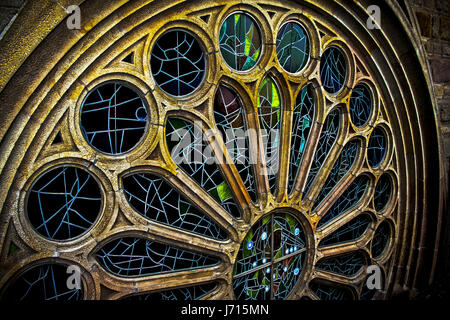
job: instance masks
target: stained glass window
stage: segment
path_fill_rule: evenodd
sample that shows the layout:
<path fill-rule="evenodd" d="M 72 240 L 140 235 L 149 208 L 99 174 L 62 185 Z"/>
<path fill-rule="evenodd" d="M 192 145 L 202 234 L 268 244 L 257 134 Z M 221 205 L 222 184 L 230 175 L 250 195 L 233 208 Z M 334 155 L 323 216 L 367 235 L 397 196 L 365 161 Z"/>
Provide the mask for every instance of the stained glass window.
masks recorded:
<path fill-rule="evenodd" d="M 386 207 L 390 200 L 392 195 L 392 181 L 388 174 L 383 174 L 378 181 L 378 182 L 375 188 L 374 201 L 374 205 L 376 210 L 380 212 L 381 211 Z"/>
<path fill-rule="evenodd" d="M 313 281 L 308 285 L 313 292 L 320 300 L 329 301 L 354 300 L 353 294 L 350 290 L 343 287 L 330 285 L 331 284 L 322 283 L 318 281 Z"/>
<path fill-rule="evenodd" d="M 358 140 L 352 140 L 346 144 L 341 152 L 339 157 L 332 169 L 326 181 L 319 194 L 313 207 L 313 210 L 319 205 L 332 190 L 349 171 L 352 167 L 358 154 L 360 148 L 360 144 Z"/>
<path fill-rule="evenodd" d="M 372 113 L 373 106 L 372 95 L 370 88 L 365 83 L 361 83 L 356 85 L 352 92 L 350 99 L 350 106 L 349 104 L 351 120 L 355 126 L 360 127 L 364 126 L 370 118 Z"/>
<path fill-rule="evenodd" d="M 324 225 L 342 214 L 348 210 L 353 207 L 360 201 L 366 190 L 369 185 L 370 180 L 366 175 L 362 175 L 357 177 L 354 181 L 344 192 L 337 200 L 331 208 L 331 209 L 326 212 L 319 222 L 318 226 Z"/>
<path fill-rule="evenodd" d="M 11 301 L 15 302 L 20 301 L 25 302 L 48 301 L 48 302 L 75 301 L 83 299 L 83 284 L 79 282 L 79 288 L 76 287 L 70 290 L 67 285 L 68 277 L 68 266 L 60 264 L 43 264 L 34 267 L 24 272 L 10 285 L 2 298 L 6 301 Z"/>
<path fill-rule="evenodd" d="M 310 48 L 308 36 L 305 30 L 298 22 L 291 21 L 284 24 L 280 29 L 277 36 L 276 47 L 278 61 L 285 71 L 292 73 L 297 73 L 303 69 L 308 61 Z"/>
<path fill-rule="evenodd" d="M 322 259 L 316 264 L 316 268 L 323 271 L 334 273 L 349 277 L 353 277 L 362 271 L 366 265 L 366 259 L 364 255 L 359 251 L 349 253 L 330 257 Z"/>
<path fill-rule="evenodd" d="M 255 66 L 261 54 L 262 46 L 262 40 L 259 28 L 253 19 L 247 14 L 239 12 L 231 15 L 224 21 L 220 29 L 219 42 L 221 55 L 228 66 L 237 71 L 246 71 Z"/>
<path fill-rule="evenodd" d="M 214 108 L 214 116 L 216 124 L 222 135 L 229 153 L 233 160 L 238 170 L 244 184 L 253 201 L 256 201 L 257 198 L 255 186 L 254 175 L 251 165 L 255 163 L 255 159 L 251 158 L 252 156 L 249 150 L 249 132 L 246 123 L 244 110 L 237 94 L 231 89 L 222 85 L 218 89 L 215 97 Z"/>
<path fill-rule="evenodd" d="M 224 178 L 217 164 L 217 160 L 212 153 L 210 146 L 204 140 L 203 133 L 199 127 L 186 120 L 179 118 L 172 117 L 167 120 L 166 135 L 166 139 L 172 158 L 177 165 L 181 168 L 218 202 L 225 209 L 234 216 L 239 216 L 239 210 L 237 205 L 234 200 L 232 192 L 227 182 Z"/>
<path fill-rule="evenodd" d="M 137 173 L 128 176 L 123 179 L 123 188 L 128 201 L 133 208 L 142 215 L 148 218 L 159 222 L 165 224 L 213 238 L 223 240 L 227 238 L 226 233 L 215 223 L 203 213 L 198 210 L 188 199 L 161 178 L 151 173 Z"/>
<path fill-rule="evenodd" d="M 379 166 L 382 162 L 385 156 L 387 149 L 387 140 L 385 130 L 381 127 L 376 127 L 373 131 L 370 137 L 369 142 L 367 154 L 370 166 L 374 168 Z"/>
<path fill-rule="evenodd" d="M 321 247 L 354 241 L 360 238 L 368 229 L 372 221 L 368 214 L 361 214 L 328 236 L 323 238 L 319 245 Z"/>
<path fill-rule="evenodd" d="M 199 87 L 203 80 L 205 74 L 206 62 L 205 55 L 202 48 L 196 38 L 188 32 L 181 30 L 170 30 L 162 35 L 156 42 L 151 53 L 151 68 L 153 76 L 158 86 L 165 92 L 173 96 L 179 97 L 188 95 L 195 91 Z"/>
<path fill-rule="evenodd" d="M 235 293 L 237 299 L 244 300 L 273 299 L 283 299 L 287 297 L 295 286 L 303 269 L 306 247 L 306 238 L 302 226 L 292 215 L 277 213 L 263 218 L 248 232 L 239 251 L 234 267 L 233 278 L 233 285 Z"/>
<path fill-rule="evenodd" d="M 331 46 L 325 50 L 321 58 L 320 69 L 320 76 L 322 83 L 323 87 L 328 93 L 335 94 L 339 92 L 343 87 L 347 78 L 347 67 L 345 55 L 343 51 L 339 47 L 335 46 Z"/>
<path fill-rule="evenodd" d="M 148 115 L 147 108 L 143 99 L 138 91 L 129 84 L 122 82 L 115 81 L 104 83 L 93 89 L 86 97 L 81 108 L 81 127 L 84 137 L 92 147 L 104 153 L 112 155 L 118 155 L 132 150 L 142 139 L 146 131 L 148 123 Z"/>
<path fill-rule="evenodd" d="M 68 240 L 73 239 L 83 234 L 89 230 L 95 222 L 100 213 L 102 205 L 102 196 L 100 187 L 94 177 L 86 171 L 77 167 L 66 165 L 49 170 L 40 175 L 33 184 L 29 192 L 27 202 L 27 216 L 31 224 L 40 235 L 53 240 Z"/>
<path fill-rule="evenodd" d="M 340 125 L 340 117 L 341 115 L 338 109 L 334 109 L 327 117 L 322 127 L 322 130 L 315 153 L 306 183 L 303 193 L 307 194 L 316 176 L 321 168 L 337 139 L 339 131 Z"/>
<path fill-rule="evenodd" d="M 158 242 L 134 237 L 126 237 L 110 241 L 101 247 L 101 248 L 96 254 L 97 261 L 108 271 L 116 275 L 126 277 L 141 277 L 154 274 L 173 272 L 187 270 L 216 265 L 220 261 L 216 258 Z"/>
<path fill-rule="evenodd" d="M 328 300 L 369 299 L 375 296 L 362 282 L 368 277 L 362 270 L 376 262 L 384 270 L 397 238 L 396 232 L 398 217 L 395 201 L 402 192 L 395 161 L 402 158 L 395 151 L 390 111 L 378 103 L 382 98 L 371 72 L 376 69 L 366 64 L 358 49 L 351 47 L 337 29 L 328 30 L 319 15 L 309 15 L 286 2 L 286 11 L 281 7 L 231 0 L 223 6 L 208 7 L 211 1 L 191 1 L 189 6 L 168 6 L 182 18 L 168 23 L 149 19 L 146 28 L 125 28 L 118 45 L 93 60 L 106 62 L 83 70 L 83 77 L 74 88 L 83 93 L 76 102 L 61 89 L 61 104 L 68 108 L 51 110 L 43 124 L 52 123 L 51 133 L 39 128 L 32 144 L 41 148 L 26 158 L 33 161 L 17 175 L 24 189 L 8 191 L 13 197 L 9 204 L 11 222 L 5 222 L 2 257 L 27 265 L 17 273 L 13 270 L 1 279 L 11 290 L 13 299 L 30 299 L 40 294 L 43 299 L 115 298 L 150 301 L 167 300 L 226 299 L 252 300 L 319 299 Z M 83 268 L 83 288 L 76 290 L 63 289 L 68 277 L 64 265 L 73 260 Z M 136 17 L 148 11 L 141 8 L 135 12 Z"/>
<path fill-rule="evenodd" d="M 303 155 L 314 120 L 315 108 L 314 98 L 311 85 L 309 85 L 302 88 L 297 97 L 294 109 L 293 116 L 291 150 L 290 158 L 289 177 L 288 184 L 290 192 L 294 186 L 298 171 L 300 167 Z"/>
<path fill-rule="evenodd" d="M 276 182 L 279 166 L 279 152 L 281 121 L 282 103 L 280 93 L 274 80 L 267 76 L 261 83 L 258 96 L 258 109 L 263 147 L 265 151 L 268 174 L 268 178 L 271 191 L 274 193 L 276 186 Z"/>
<path fill-rule="evenodd" d="M 387 248 L 391 237 L 391 228 L 388 222 L 387 221 L 383 221 L 378 227 L 376 231 L 375 232 L 372 243 L 372 253 L 374 258 L 380 258 L 383 254 Z"/>

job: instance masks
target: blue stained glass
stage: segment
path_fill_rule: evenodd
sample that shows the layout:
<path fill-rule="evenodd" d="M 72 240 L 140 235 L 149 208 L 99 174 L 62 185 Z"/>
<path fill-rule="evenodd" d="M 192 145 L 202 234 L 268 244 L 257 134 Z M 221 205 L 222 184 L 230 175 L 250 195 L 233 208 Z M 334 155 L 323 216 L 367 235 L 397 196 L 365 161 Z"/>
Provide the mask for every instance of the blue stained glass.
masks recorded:
<path fill-rule="evenodd" d="M 261 134 L 263 143 L 263 147 L 265 151 L 269 185 L 272 193 L 274 193 L 276 188 L 276 184 L 279 168 L 279 154 L 281 130 L 281 121 L 282 103 L 279 90 L 275 82 L 271 77 L 267 76 L 262 82 L 260 86 L 257 104 L 258 104 L 258 112 L 260 123 Z"/>
<path fill-rule="evenodd" d="M 252 161 L 250 161 L 248 134 L 244 111 L 237 93 L 222 85 L 218 88 L 215 99 L 214 112 L 215 122 L 223 137 L 228 151 L 233 160 L 245 186 L 252 200 L 256 202 L 257 196 L 255 185 L 253 170 L 251 165 Z"/>
<path fill-rule="evenodd" d="M 334 286 L 328 284 L 322 283 L 316 280 L 310 281 L 309 287 L 313 292 L 320 300 L 329 301 L 337 301 L 350 300 L 354 300 L 353 295 L 349 289 L 345 289 L 344 287 L 340 287 Z"/>
<path fill-rule="evenodd" d="M 151 66 L 152 74 L 157 84 L 162 90 L 171 95 L 178 97 L 185 96 L 195 91 L 201 84 L 205 74 L 206 62 L 205 55 L 198 41 L 193 35 L 181 30 L 172 30 L 163 34 L 156 42 L 151 53 Z"/>
<path fill-rule="evenodd" d="M 349 172 L 353 165 L 358 154 L 360 148 L 360 144 L 358 140 L 352 140 L 346 144 L 341 152 L 339 157 L 332 169 L 327 179 L 318 196 L 312 209 L 313 210 L 330 194 L 335 186 L 339 184 L 340 180 Z"/>
<path fill-rule="evenodd" d="M 142 238 L 128 237 L 113 240 L 102 246 L 96 253 L 97 261 L 108 271 L 118 276 L 125 277 L 141 277 L 154 274 L 168 273 L 205 267 L 216 265 L 220 261 L 213 257 L 157 242 Z"/>
<path fill-rule="evenodd" d="M 127 301 L 148 301 L 153 302 L 170 300 L 171 301 L 186 301 L 197 300 L 201 299 L 213 291 L 216 287 L 216 283 L 208 283 L 199 285 L 180 288 L 158 292 L 142 293 L 129 296 L 121 299 Z"/>
<path fill-rule="evenodd" d="M 40 175 L 33 184 L 29 192 L 27 202 L 27 216 L 31 224 L 37 232 L 43 236 L 53 240 L 69 240 L 77 237 L 88 231 L 96 221 L 102 206 L 102 198 L 100 186 L 91 174 L 84 170 L 79 168 L 68 165 L 54 168 Z"/>
<path fill-rule="evenodd" d="M 81 108 L 80 125 L 84 137 L 91 146 L 104 153 L 112 155 L 118 155 L 132 150 L 141 140 L 145 134 L 148 123 L 148 115 L 147 108 L 143 99 L 136 89 L 133 89 L 130 85 L 123 82 L 107 82 L 98 86 L 90 92 L 85 99 Z"/>
<path fill-rule="evenodd" d="M 306 242 L 306 237 L 300 224 L 294 217 L 288 214 L 273 214 L 265 217 L 256 223 L 246 236 L 240 249 L 235 263 L 233 275 L 233 287 L 237 299 L 245 300 L 268 299 L 285 299 L 291 292 L 297 283 L 302 271 L 305 258 Z"/>
<path fill-rule="evenodd" d="M 313 124 L 315 108 L 314 98 L 311 85 L 303 87 L 298 95 L 296 101 L 293 114 L 290 163 L 288 181 L 289 192 L 291 192 L 296 180 L 297 174 L 301 164 L 302 158 L 309 135 Z"/>
<path fill-rule="evenodd" d="M 338 93 L 343 87 L 347 78 L 347 67 L 345 55 L 341 49 L 336 46 L 332 46 L 326 49 L 321 58 L 320 69 L 320 76 L 322 83 L 323 88 L 328 92 L 332 94 Z"/>
<path fill-rule="evenodd" d="M 320 136 L 312 163 L 303 193 L 303 194 L 307 194 L 311 186 L 314 179 L 321 168 L 337 139 L 339 131 L 340 125 L 340 119 L 341 115 L 338 109 L 334 109 L 327 117 L 322 127 L 322 131 Z"/>
<path fill-rule="evenodd" d="M 305 67 L 308 60 L 310 48 L 309 47 L 309 40 L 306 31 L 299 23 L 291 21 L 283 25 L 279 31 L 277 36 L 276 45 L 277 57 L 280 64 L 286 72 L 296 73 Z"/>
<path fill-rule="evenodd" d="M 2 301 L 7 301 L 16 302 L 20 301 L 25 302 L 50 301 L 75 301 L 83 299 L 83 287 L 82 282 L 80 288 L 68 289 L 67 282 L 69 274 L 67 273 L 68 267 L 60 264 L 45 264 L 43 265 L 36 266 L 21 274 L 6 290 L 2 297 Z"/>
<path fill-rule="evenodd" d="M 387 248 L 388 245 L 391 237 L 391 227 L 390 227 L 388 222 L 387 221 L 383 221 L 378 227 L 376 231 L 375 232 L 371 248 L 372 254 L 375 259 L 381 257 Z"/>
<path fill-rule="evenodd" d="M 219 41 L 220 51 L 223 58 L 229 67 L 238 71 L 245 71 L 250 69 L 255 66 L 261 54 L 262 44 L 260 32 L 257 25 L 250 16 L 244 13 L 234 13 L 227 18 L 223 23 L 220 29 Z"/>
<path fill-rule="evenodd" d="M 316 268 L 323 271 L 334 273 L 349 277 L 355 276 L 363 270 L 367 263 L 365 257 L 360 251 L 358 251 L 345 254 L 321 259 L 316 265 Z"/>
<path fill-rule="evenodd" d="M 360 238 L 367 230 L 369 226 L 372 221 L 369 215 L 365 214 L 361 214 L 328 236 L 322 239 L 318 247 L 322 247 L 330 245 L 334 245 L 351 241 L 354 241 Z"/>
<path fill-rule="evenodd" d="M 373 131 L 370 137 L 367 152 L 368 161 L 371 167 L 375 168 L 379 166 L 382 162 L 386 154 L 387 148 L 387 140 L 385 130 L 380 127 L 376 127 Z"/>
<path fill-rule="evenodd" d="M 214 222 L 207 216 L 194 206 L 187 198 L 183 196 L 169 184 L 156 175 L 144 172 L 130 175 L 123 178 L 123 189 L 126 195 L 127 200 L 133 208 L 143 216 L 161 223 L 216 239 L 223 240 L 227 238 L 226 233 Z"/>
<path fill-rule="evenodd" d="M 364 126 L 370 118 L 372 113 L 373 105 L 372 96 L 370 88 L 365 83 L 361 83 L 356 85 L 352 92 L 350 99 L 350 104 L 349 106 L 351 119 L 354 125 L 358 127 Z"/>
<path fill-rule="evenodd" d="M 319 227 L 333 220 L 344 213 L 351 208 L 358 204 L 365 192 L 368 186 L 370 181 L 368 177 L 364 175 L 357 177 L 353 182 L 337 200 L 329 210 L 325 214 L 319 221 L 318 226 Z"/>
<path fill-rule="evenodd" d="M 207 192 L 226 210 L 232 215 L 237 217 L 240 215 L 238 206 L 235 202 L 231 189 L 222 174 L 209 144 L 204 139 L 202 130 L 197 126 L 186 120 L 174 117 L 169 117 L 166 128 L 166 141 L 173 161 Z"/>
<path fill-rule="evenodd" d="M 391 198 L 392 194 L 392 181 L 388 174 L 383 174 L 378 181 L 378 182 L 375 188 L 374 200 L 374 204 L 375 208 L 377 211 L 381 211 L 385 209 Z"/>

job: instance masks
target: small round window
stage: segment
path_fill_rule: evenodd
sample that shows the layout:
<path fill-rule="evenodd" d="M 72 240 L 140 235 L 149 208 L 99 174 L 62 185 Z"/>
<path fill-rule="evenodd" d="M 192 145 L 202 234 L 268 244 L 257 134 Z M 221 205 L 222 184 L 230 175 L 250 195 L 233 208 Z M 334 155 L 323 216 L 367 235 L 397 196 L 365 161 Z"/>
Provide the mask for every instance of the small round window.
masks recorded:
<path fill-rule="evenodd" d="M 283 69 L 290 73 L 297 73 L 304 68 L 308 61 L 310 50 L 309 40 L 305 29 L 297 22 L 290 21 L 283 25 L 279 31 L 277 36 L 276 45 L 277 58 Z"/>
<path fill-rule="evenodd" d="M 102 196 L 99 184 L 91 174 L 84 170 L 73 166 L 61 166 L 50 170 L 42 174 L 36 180 L 29 191 L 27 202 L 27 215 L 30 222 L 34 229 L 41 235 L 52 240 L 60 241 L 73 239 L 85 233 L 93 226 L 99 215 L 102 205 Z"/>
<path fill-rule="evenodd" d="M 249 70 L 255 66 L 261 56 L 262 42 L 260 31 L 257 25 L 249 15 L 242 13 L 234 13 L 227 18 L 223 23 L 220 29 L 219 41 L 220 51 L 224 60 L 229 67 L 237 71 L 245 71 Z"/>
<path fill-rule="evenodd" d="M 359 83 L 361 84 L 356 85 L 352 92 L 349 106 L 351 119 L 354 125 L 358 127 L 362 127 L 367 123 L 370 118 L 372 113 L 373 105 L 372 97 L 370 88 L 364 83 Z"/>
<path fill-rule="evenodd" d="M 128 84 L 121 82 L 107 82 L 98 86 L 89 93 L 83 103 L 81 110 L 81 127 L 83 135 L 90 145 L 101 152 L 111 155 L 118 155 L 132 150 L 142 139 L 145 134 L 148 123 L 148 112 L 144 100 L 135 88 Z"/>
<path fill-rule="evenodd" d="M 347 78 L 347 67 L 346 58 L 344 53 L 338 46 L 332 46 L 326 49 L 321 58 L 320 69 L 320 76 L 322 83 L 323 88 L 329 93 L 334 94 L 338 93 L 343 87 Z"/>
<path fill-rule="evenodd" d="M 187 96 L 197 90 L 201 84 L 205 75 L 206 61 L 204 52 L 200 44 L 194 36 L 187 32 L 182 30 L 172 30 L 165 33 L 157 39 L 151 53 L 151 70 L 156 83 L 162 90 L 168 94 L 177 97 Z"/>

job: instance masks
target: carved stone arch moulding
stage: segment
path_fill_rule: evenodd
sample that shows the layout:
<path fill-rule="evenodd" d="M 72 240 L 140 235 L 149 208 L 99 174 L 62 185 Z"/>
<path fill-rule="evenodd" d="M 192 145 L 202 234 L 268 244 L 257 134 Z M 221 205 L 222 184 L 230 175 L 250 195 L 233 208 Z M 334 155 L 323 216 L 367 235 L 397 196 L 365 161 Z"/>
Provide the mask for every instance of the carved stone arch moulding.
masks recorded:
<path fill-rule="evenodd" d="M 412 294 L 433 282 L 440 240 L 445 191 L 435 105 L 424 56 L 400 7 L 388 0 L 379 3 L 383 18 L 381 29 L 367 29 L 369 1 L 232 1 L 78 1 L 82 15 L 81 30 L 69 30 L 66 25 L 67 15 L 55 2 L 40 0 L 27 3 L 15 22 L 28 21 L 19 29 L 15 23 L 0 41 L 0 101 L 2 113 L 0 156 L 0 294 L 8 299 L 32 298 L 38 287 L 53 283 L 55 291 L 46 291 L 44 298 L 91 299 L 301 299 L 388 299 L 406 290 Z M 374 265 L 381 269 L 382 287 L 374 291 L 366 286 L 367 268 Z M 65 288 L 67 266 L 78 266 L 82 281 L 79 289 Z M 32 10 L 36 5 L 54 13 L 54 19 L 34 26 L 41 18 Z M 18 45 L 14 41 L 32 37 L 29 43 Z"/>

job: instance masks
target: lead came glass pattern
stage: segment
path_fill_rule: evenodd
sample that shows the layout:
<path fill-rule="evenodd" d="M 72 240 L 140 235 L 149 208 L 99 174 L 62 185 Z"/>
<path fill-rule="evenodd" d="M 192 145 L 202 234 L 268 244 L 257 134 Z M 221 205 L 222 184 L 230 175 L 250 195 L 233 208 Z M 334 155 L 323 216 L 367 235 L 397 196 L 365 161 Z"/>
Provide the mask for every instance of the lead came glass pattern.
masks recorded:
<path fill-rule="evenodd" d="M 187 32 L 182 30 L 170 30 L 162 35 L 156 42 L 151 53 L 151 68 L 152 74 L 158 86 L 165 92 L 173 96 L 180 97 L 188 95 L 197 90 L 201 84 L 205 75 L 206 63 L 205 55 L 200 44 L 194 36 Z"/>
<path fill-rule="evenodd" d="M 180 288 L 158 292 L 144 293 L 125 297 L 125 298 L 121 300 L 130 301 L 148 301 L 153 302 L 170 300 L 171 301 L 184 301 L 199 300 L 201 299 L 213 291 L 216 287 L 216 283 L 208 283 L 200 285 L 187 287 L 183 288 Z"/>
<path fill-rule="evenodd" d="M 223 176 L 212 153 L 211 147 L 203 140 L 203 134 L 200 128 L 186 120 L 180 118 L 170 117 L 167 122 L 166 133 L 166 139 L 170 154 L 175 163 L 183 170 L 205 190 L 226 210 L 235 217 L 240 216 L 238 207 L 234 200 L 232 192 L 227 182 Z"/>
<path fill-rule="evenodd" d="M 319 227 L 335 219 L 351 208 L 358 204 L 365 192 L 368 186 L 370 181 L 368 177 L 364 175 L 357 177 L 354 181 L 337 200 L 329 210 L 322 217 L 318 224 L 318 228 Z"/>
<path fill-rule="evenodd" d="M 259 93 L 257 101 L 263 147 L 265 151 L 269 185 L 273 194 L 275 191 L 276 183 L 279 166 L 279 159 L 280 127 L 281 115 L 282 109 L 280 93 L 273 79 L 267 76 L 262 82 L 260 86 Z"/>
<path fill-rule="evenodd" d="M 196 207 L 169 184 L 159 177 L 150 173 L 137 173 L 128 176 L 123 179 L 123 189 L 126 195 L 127 200 L 133 208 L 143 216 L 158 222 L 215 239 L 222 240 L 227 238 L 225 232 L 215 223 L 203 213 L 200 212 Z"/>
<path fill-rule="evenodd" d="M 139 92 L 130 85 L 123 82 L 112 81 L 101 84 L 90 92 L 85 99 L 81 108 L 81 129 L 84 137 L 90 145 L 101 152 L 111 155 L 117 155 L 128 152 L 134 148 L 143 138 L 147 129 L 148 121 L 148 115 L 147 108 L 144 101 Z"/>
<path fill-rule="evenodd" d="M 102 197 L 101 190 L 97 182 L 90 173 L 82 169 L 68 165 L 54 168 L 44 173 L 38 177 L 32 186 L 29 192 L 27 202 L 27 216 L 31 224 L 38 233 L 47 238 L 60 241 L 73 239 L 83 234 L 91 228 L 99 215 L 102 205 Z"/>
<path fill-rule="evenodd" d="M 391 198 L 392 192 L 392 183 L 391 179 L 388 174 L 383 174 L 378 181 L 378 182 L 375 188 L 374 201 L 375 211 L 376 209 L 379 213 L 385 209 Z"/>
<path fill-rule="evenodd" d="M 365 83 L 361 83 L 356 85 L 351 94 L 349 107 L 350 111 L 351 120 L 355 126 L 360 127 L 364 126 L 368 121 L 372 113 L 373 105 L 372 96 L 370 88 Z"/>
<path fill-rule="evenodd" d="M 361 252 L 358 251 L 345 254 L 321 259 L 316 265 L 316 268 L 323 271 L 339 274 L 348 277 L 352 277 L 356 275 L 362 271 L 366 265 L 366 260 L 364 256 Z"/>
<path fill-rule="evenodd" d="M 308 176 L 303 193 L 303 194 L 307 194 L 316 176 L 321 168 L 337 139 L 339 131 L 340 125 L 340 119 L 341 115 L 338 109 L 334 109 L 327 117 L 323 125 L 322 130 Z"/>
<path fill-rule="evenodd" d="M 124 237 L 109 242 L 102 246 L 96 254 L 97 261 L 109 272 L 115 275 L 125 277 L 142 277 L 155 274 L 167 273 L 194 269 L 216 265 L 220 261 L 216 258 L 157 242 L 141 238 L 131 237 Z"/>
<path fill-rule="evenodd" d="M 309 47 L 309 40 L 305 29 L 297 22 L 290 21 L 283 25 L 278 33 L 276 43 L 277 59 L 285 71 L 292 73 L 297 73 L 303 69 L 308 61 L 310 48 Z"/>
<path fill-rule="evenodd" d="M 314 98 L 311 85 L 303 87 L 298 95 L 296 101 L 293 114 L 292 136 L 291 143 L 291 147 L 288 182 L 289 192 L 291 192 L 296 180 L 298 169 L 299 169 L 312 126 L 314 118 L 315 108 Z"/>
<path fill-rule="evenodd" d="M 343 300 L 356 298 L 371 299 L 375 294 L 360 282 L 367 276 L 360 274 L 368 262 L 383 258 L 394 238 L 395 222 L 386 219 L 372 232 L 381 216 L 370 213 L 371 207 L 381 214 L 392 200 L 397 183 L 395 172 L 378 172 L 390 149 L 391 129 L 376 108 L 379 98 L 370 75 L 352 88 L 346 87 L 355 81 L 353 52 L 338 44 L 325 47 L 319 63 L 320 90 L 316 90 L 311 83 L 299 87 L 288 82 L 279 84 L 271 70 L 279 69 L 292 75 L 306 72 L 303 78 L 310 80 L 312 69 L 306 71 L 314 39 L 321 48 L 326 38 L 310 39 L 318 31 L 309 28 L 315 24 L 292 20 L 281 23 L 279 30 L 269 30 L 278 16 L 276 12 L 262 13 L 270 20 L 261 22 L 239 9 L 227 16 L 218 29 L 204 27 L 205 37 L 177 27 L 150 35 L 151 53 L 126 50 L 125 63 L 141 62 L 148 65 L 155 88 L 144 94 L 130 82 L 118 79 L 102 82 L 87 93 L 81 104 L 76 126 L 95 153 L 87 159 L 93 167 L 110 168 L 107 175 L 99 177 L 74 165 L 57 165 L 36 177 L 26 194 L 25 222 L 35 229 L 27 239 L 65 241 L 89 234 L 103 210 L 105 197 L 121 197 L 117 209 L 143 220 L 148 240 L 132 226 L 129 232 L 118 234 L 120 228 L 94 229 L 96 238 L 107 239 L 91 252 L 102 271 L 115 276 L 114 289 L 126 300 L 191 300 L 222 297 L 232 289 L 237 300 L 281 300 L 304 295 L 301 299 Z M 93 289 L 66 290 L 66 266 L 46 263 L 40 266 L 31 266 L 13 276 L 4 292 L 13 299 L 79 300 L 87 293 L 89 299 Z M 149 150 L 142 144 L 151 125 L 147 97 L 155 95 L 164 133 L 153 137 L 163 150 Z M 232 266 L 218 258 L 228 237 L 246 230 L 240 248 L 232 247 Z M 5 238 L 6 257 L 18 258 L 24 254 L 23 247 L 13 233 L 11 238 Z M 130 172 L 120 177 L 118 191 L 105 194 L 101 185 L 116 185 L 116 170 L 125 159 Z M 284 93 L 295 99 L 290 139 L 281 139 L 281 130 L 287 128 L 284 117 L 292 116 Z M 153 168 L 166 166 L 166 146 L 174 162 L 168 164 L 171 172 L 176 167 L 177 184 L 172 178 L 153 173 Z M 132 291 L 126 286 L 151 275 L 156 288 L 143 292 Z M 274 198 L 256 189 L 257 172 L 266 173 L 269 191 L 275 195 L 277 184 L 282 188 Z M 209 210 L 205 212 L 189 199 L 193 192 L 200 192 L 200 197 L 211 197 Z M 164 278 L 173 273 L 175 278 L 189 276 L 193 284 L 167 287 Z M 328 106 L 317 104 L 325 96 L 338 94 L 345 88 L 351 91 L 346 98 L 337 96 L 330 112 Z M 279 174 L 281 150 L 288 152 L 287 176 Z M 160 104 L 161 94 L 172 99 L 184 98 L 183 106 Z M 210 70 L 215 74 L 211 90 L 199 91 Z M 222 283 L 204 283 L 204 274 L 219 270 L 218 278 Z M 226 148 L 213 150 L 208 141 L 220 140 L 221 133 Z M 76 241 L 63 244 L 78 256 L 82 247 Z M 215 17 L 208 15 L 196 15 L 206 23 L 221 19 L 224 10 Z M 158 229 L 174 227 L 166 240 L 159 240 Z M 379 176 L 372 200 L 367 197 L 373 176 Z M 358 135 L 357 139 L 341 127 L 350 121 Z M 49 135 L 54 138 L 53 144 L 62 143 L 62 129 Z M 224 68 L 213 68 L 208 63 L 218 57 L 222 59 Z M 312 267 L 305 264 L 313 260 L 317 249 L 324 255 Z M 231 168 L 221 162 L 226 159 L 214 152 L 224 152 L 233 162 Z M 250 80 L 243 74 L 255 69 L 264 71 Z M 311 215 L 306 229 L 297 218 L 304 214 Z M 203 250 L 211 241 L 217 244 L 216 253 Z M 365 152 L 367 164 L 360 174 L 361 152 Z M 202 38 L 213 40 L 207 47 L 219 50 L 206 52 Z M 257 127 L 262 129 L 257 139 L 248 139 Z M 292 192 L 297 182 L 304 182 L 300 193 Z M 242 188 L 245 195 L 238 204 L 236 191 Z M 252 100 L 248 106 L 234 88 Z M 230 287 L 222 281 L 233 270 Z M 286 207 L 288 213 L 278 210 L 267 214 L 270 208 Z M 307 248 L 306 239 L 315 239 L 313 248 Z M 348 111 L 334 107 L 349 102 Z M 188 28 L 193 29 L 196 22 L 203 23 L 195 17 Z M 206 138 L 202 131 L 209 128 L 212 135 Z M 120 219 L 114 222 L 117 228 L 125 222 Z M 253 203 L 246 203 L 246 190 Z M 271 49 L 278 59 L 269 59 Z M 171 239 L 177 231 L 179 242 Z M 310 132 L 317 127 L 312 141 Z M 266 46 L 270 49 L 262 61 Z"/>
<path fill-rule="evenodd" d="M 238 12 L 231 15 L 224 21 L 220 29 L 219 42 L 220 52 L 224 60 L 229 67 L 237 71 L 246 71 L 255 66 L 261 54 L 262 46 L 262 40 L 259 28 L 252 18 L 247 14 Z"/>
<path fill-rule="evenodd" d="M 361 214 L 328 236 L 327 236 L 320 241 L 319 247 L 323 247 L 331 245 L 336 245 L 341 243 L 345 243 L 351 241 L 355 241 L 359 239 L 368 229 L 372 221 L 369 215 L 365 214 Z"/>
<path fill-rule="evenodd" d="M 380 127 L 376 127 L 373 131 L 370 137 L 367 151 L 367 155 L 369 164 L 372 168 L 376 168 L 381 164 L 384 159 L 387 149 L 387 140 L 385 130 Z"/>
<path fill-rule="evenodd" d="M 349 289 L 344 289 L 343 287 L 339 287 L 319 282 L 320 281 L 313 280 L 309 285 L 309 287 L 313 292 L 320 300 L 329 301 L 338 301 L 353 300 L 353 296 Z"/>
<path fill-rule="evenodd" d="M 343 87 L 347 78 L 347 67 L 345 55 L 341 49 L 336 46 L 332 46 L 326 49 L 321 58 L 320 67 L 320 76 L 322 83 L 323 88 L 330 94 L 335 94 L 339 92 Z"/>
<path fill-rule="evenodd" d="M 232 158 L 246 188 L 252 200 L 256 202 L 256 194 L 254 176 L 251 164 L 255 162 L 250 158 L 248 134 L 244 111 L 238 96 L 235 92 L 221 84 L 218 89 L 216 94 L 214 106 L 214 115 L 216 124 L 224 139 L 228 152 Z"/>
<path fill-rule="evenodd" d="M 360 144 L 358 140 L 352 140 L 346 144 L 341 152 L 339 157 L 337 161 L 333 167 L 327 179 L 318 196 L 312 209 L 313 210 L 331 193 L 334 187 L 338 185 L 341 179 L 349 172 L 352 167 L 359 152 Z"/>
<path fill-rule="evenodd" d="M 380 258 L 383 254 L 387 248 L 388 245 L 391 237 L 391 229 L 388 222 L 385 219 L 379 226 L 375 232 L 374 237 L 372 243 L 372 254 L 375 259 Z"/>
<path fill-rule="evenodd" d="M 19 301 L 26 302 L 47 301 L 51 302 L 60 301 L 77 301 L 83 299 L 83 286 L 81 282 L 81 288 L 68 289 L 67 282 L 69 274 L 67 272 L 68 267 L 60 264 L 45 264 L 34 267 L 20 275 L 8 288 L 3 297 L 4 301 L 11 301 L 15 302 Z"/>
<path fill-rule="evenodd" d="M 291 214 L 275 214 L 264 217 L 248 232 L 239 251 L 234 267 L 233 278 L 233 285 L 236 298 L 240 300 L 283 299 L 287 297 L 295 286 L 303 268 L 306 246 L 306 238 L 301 225 Z"/>

